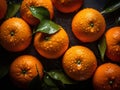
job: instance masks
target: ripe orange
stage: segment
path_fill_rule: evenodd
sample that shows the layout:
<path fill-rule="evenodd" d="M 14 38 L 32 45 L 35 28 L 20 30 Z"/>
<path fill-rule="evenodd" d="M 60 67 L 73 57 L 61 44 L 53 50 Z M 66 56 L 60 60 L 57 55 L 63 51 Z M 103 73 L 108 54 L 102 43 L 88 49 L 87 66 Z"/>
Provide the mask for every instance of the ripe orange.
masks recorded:
<path fill-rule="evenodd" d="M 72 21 L 72 30 L 74 34 L 80 41 L 85 42 L 92 42 L 97 40 L 101 37 L 105 30 L 106 26 L 105 20 L 103 16 L 100 14 L 100 12 L 92 8 L 86 8 L 82 10 L 77 13 L 74 17 Z"/>
<path fill-rule="evenodd" d="M 23 0 L 22 3 L 20 11 L 21 16 L 25 21 L 31 25 L 37 25 L 39 22 L 39 20 L 33 16 L 31 12 L 28 7 L 32 6 L 36 6 L 37 7 L 41 6 L 47 9 L 48 9 L 48 10 L 50 14 L 50 19 L 52 19 L 54 14 L 54 11 L 53 6 L 51 0 Z"/>
<path fill-rule="evenodd" d="M 62 63 L 64 71 L 66 72 L 66 74 L 74 80 L 76 80 L 81 81 L 86 80 L 92 76 L 97 66 L 97 62 L 96 57 L 92 51 L 86 47 L 84 46 L 73 46 L 67 50 L 63 57 Z"/>
<path fill-rule="evenodd" d="M 42 33 L 36 33 L 34 40 L 34 45 L 35 49 L 39 52 L 38 53 L 46 58 L 51 59 L 56 59 L 60 57 L 67 49 L 69 45 L 69 38 L 66 32 L 62 27 L 59 31 L 54 34 L 50 35 Z"/>
<path fill-rule="evenodd" d="M 116 65 L 118 64 L 108 63 L 104 63 L 106 64 L 103 64 L 97 68 L 95 73 L 93 77 L 93 85 L 95 90 L 120 90 L 120 66 Z"/>
<path fill-rule="evenodd" d="M 116 27 L 118 26 L 114 27 L 113 27 L 108 30 L 105 35 L 106 39 L 106 43 L 107 47 L 106 54 L 108 58 L 110 58 L 111 61 L 119 62 L 120 64 L 120 27 Z"/>
<path fill-rule="evenodd" d="M 29 26 L 23 19 L 15 17 L 11 18 L 9 18 L 9 19 L 3 22 L 0 28 L 0 44 L 7 50 L 13 52 L 23 51 L 25 49 L 30 45 L 32 37 L 32 32 Z"/>
<path fill-rule="evenodd" d="M 5 16 L 7 9 L 7 4 L 6 0 L 1 0 L 0 3 L 0 19 L 1 19 Z"/>
<path fill-rule="evenodd" d="M 30 83 L 32 80 L 34 78 L 38 75 L 40 75 L 41 80 L 43 76 L 43 66 L 41 62 L 35 57 L 31 55 L 23 55 L 18 57 L 11 63 L 10 68 L 9 72 L 10 70 L 9 74 L 10 72 L 10 77 L 13 83 L 14 84 L 18 86 L 16 87 L 27 88 Z"/>
<path fill-rule="evenodd" d="M 56 8 L 58 10 L 61 12 L 66 13 L 71 13 L 78 10 L 82 5 L 83 4 L 83 0 L 52 0 L 53 4 Z"/>

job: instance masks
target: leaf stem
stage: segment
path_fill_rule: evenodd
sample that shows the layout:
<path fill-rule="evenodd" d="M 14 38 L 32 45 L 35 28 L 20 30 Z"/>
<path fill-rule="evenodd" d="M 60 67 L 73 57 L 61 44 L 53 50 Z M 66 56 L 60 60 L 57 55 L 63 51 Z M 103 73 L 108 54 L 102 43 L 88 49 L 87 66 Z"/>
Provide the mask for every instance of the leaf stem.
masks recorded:
<path fill-rule="evenodd" d="M 100 13 L 102 14 L 107 14 L 111 12 L 113 12 L 120 8 L 120 2 L 116 3 L 118 4 L 111 5 L 113 6 L 107 8 Z"/>

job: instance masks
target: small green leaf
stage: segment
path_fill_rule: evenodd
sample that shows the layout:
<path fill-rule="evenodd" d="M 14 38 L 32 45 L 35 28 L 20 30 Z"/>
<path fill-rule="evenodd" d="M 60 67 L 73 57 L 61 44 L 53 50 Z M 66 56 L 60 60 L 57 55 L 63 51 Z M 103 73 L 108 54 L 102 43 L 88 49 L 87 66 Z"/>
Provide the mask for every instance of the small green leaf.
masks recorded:
<path fill-rule="evenodd" d="M 99 42 L 98 47 L 101 57 L 102 61 L 104 61 L 104 57 L 106 49 L 106 40 L 104 35 L 101 40 Z"/>
<path fill-rule="evenodd" d="M 56 87 L 56 85 L 50 77 L 51 76 L 45 75 L 44 77 L 44 81 L 48 86 L 52 87 Z"/>
<path fill-rule="evenodd" d="M 8 72 L 9 70 L 9 66 L 5 65 L 4 66 L 1 62 L 0 69 L 0 79 L 5 76 Z"/>
<path fill-rule="evenodd" d="M 120 2 L 117 3 L 107 8 L 101 12 L 101 14 L 105 14 L 113 12 L 118 9 L 120 8 Z"/>
<path fill-rule="evenodd" d="M 57 32 L 60 28 L 60 26 L 50 20 L 43 20 L 38 26 L 36 32 L 40 32 L 49 34 L 53 34 Z"/>
<path fill-rule="evenodd" d="M 0 58 L 2 59 L 0 60 L 0 79 L 3 78 L 4 76 L 8 74 L 8 71 L 9 71 L 9 66 L 10 66 L 10 63 L 9 60 L 7 61 L 6 56 L 4 56 L 4 54 L 3 55 L 1 53 Z M 0 47 L 0 50 L 2 51 Z M 5 54 L 6 55 L 6 54 Z M 2 56 L 1 56 L 2 55 Z"/>
<path fill-rule="evenodd" d="M 32 15 L 41 21 L 45 19 L 50 19 L 50 15 L 48 10 L 45 8 L 41 6 L 39 7 L 31 6 L 30 8 L 29 6 L 30 12 L 31 10 Z"/>
<path fill-rule="evenodd" d="M 16 14 L 19 10 L 20 6 L 20 3 L 11 2 L 11 0 L 8 4 L 8 8 L 7 11 L 5 19 L 6 18 L 7 19 L 16 15 Z"/>
<path fill-rule="evenodd" d="M 43 83 L 42 88 L 41 90 L 59 90 L 59 88 L 57 87 L 53 87 L 49 86 L 45 83 Z"/>
<path fill-rule="evenodd" d="M 104 9 L 109 7 L 119 2 L 120 0 L 106 0 L 105 4 Z"/>
<path fill-rule="evenodd" d="M 62 82 L 64 84 L 74 84 L 74 82 L 69 79 L 62 71 L 57 70 L 53 70 L 49 72 L 47 72 L 50 77 L 56 80 L 58 80 Z"/>
<path fill-rule="evenodd" d="M 35 90 L 33 89 L 38 90 L 40 90 L 42 87 L 42 83 L 38 69 L 37 64 L 35 64 L 36 70 L 38 74 L 37 76 L 33 78 L 33 79 L 30 83 L 28 87 L 30 90 Z"/>
<path fill-rule="evenodd" d="M 115 22 L 115 24 L 119 26 L 120 24 L 120 17 L 118 17 Z"/>
<path fill-rule="evenodd" d="M 42 86 L 42 82 L 39 75 L 37 75 L 37 76 L 33 78 L 33 79 L 30 83 L 28 87 L 29 89 L 30 90 L 41 90 Z"/>

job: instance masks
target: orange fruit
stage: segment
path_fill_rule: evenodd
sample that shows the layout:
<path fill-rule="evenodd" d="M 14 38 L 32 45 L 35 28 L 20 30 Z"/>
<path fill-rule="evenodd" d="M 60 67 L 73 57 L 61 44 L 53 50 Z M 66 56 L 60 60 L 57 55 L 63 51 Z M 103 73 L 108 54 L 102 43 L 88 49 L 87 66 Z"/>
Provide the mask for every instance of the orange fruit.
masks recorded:
<path fill-rule="evenodd" d="M 61 11 L 59 12 L 67 13 L 71 13 L 78 10 L 83 4 L 83 0 L 52 0 L 53 4 L 57 10 Z"/>
<path fill-rule="evenodd" d="M 43 66 L 41 62 L 34 56 L 30 55 L 23 55 L 19 56 L 11 63 L 9 72 L 10 78 L 13 83 L 14 84 L 18 87 L 23 88 L 27 88 L 30 83 L 33 79 L 34 78 L 38 75 L 40 76 L 40 79 L 42 79 L 43 75 Z"/>
<path fill-rule="evenodd" d="M 11 17 L 13 18 L 10 18 L 3 22 L 0 28 L 0 44 L 7 50 L 13 52 L 23 51 L 25 49 L 30 45 L 32 38 L 32 32 L 30 27 L 29 26 L 23 19 L 15 17 Z"/>
<path fill-rule="evenodd" d="M 93 86 L 95 90 L 120 90 L 120 66 L 116 65 L 118 64 L 110 63 L 106 63 L 101 65 L 96 69 L 94 76 L 93 77 Z"/>
<path fill-rule="evenodd" d="M 100 13 L 100 12 L 92 8 L 86 8 L 80 11 L 73 17 L 72 24 L 72 31 L 76 37 L 77 38 L 81 41 L 84 42 L 92 42 L 98 40 L 103 34 L 105 30 L 106 26 L 105 20 L 104 18 Z"/>
<path fill-rule="evenodd" d="M 119 62 L 120 64 L 120 27 L 118 26 L 116 26 L 111 28 L 106 32 L 105 36 L 106 38 L 106 44 L 107 48 L 106 53 L 107 57 L 112 61 Z"/>
<path fill-rule="evenodd" d="M 7 1 L 5 0 L 1 0 L 0 3 L 0 19 L 1 19 L 5 16 L 7 9 Z"/>
<path fill-rule="evenodd" d="M 55 33 L 50 35 L 42 33 L 36 33 L 34 40 L 34 46 L 38 53 L 44 57 L 50 59 L 56 59 L 60 57 L 67 49 L 69 45 L 69 38 L 66 32 L 66 31 L 62 28 L 61 27 L 59 31 Z"/>
<path fill-rule="evenodd" d="M 67 50 L 64 55 L 62 61 L 63 68 L 65 72 L 68 76 L 74 80 L 81 81 L 89 79 L 91 77 L 92 77 L 93 74 L 96 69 L 97 65 L 97 62 L 95 54 L 88 48 L 84 46 L 73 46 Z"/>
<path fill-rule="evenodd" d="M 37 25 L 39 22 L 39 20 L 33 16 L 31 12 L 28 7 L 32 6 L 36 6 L 37 7 L 41 6 L 45 8 L 49 11 L 50 15 L 50 19 L 52 19 L 54 14 L 54 11 L 53 6 L 51 0 L 23 0 L 22 3 L 20 11 L 21 16 L 25 21 L 31 25 Z"/>

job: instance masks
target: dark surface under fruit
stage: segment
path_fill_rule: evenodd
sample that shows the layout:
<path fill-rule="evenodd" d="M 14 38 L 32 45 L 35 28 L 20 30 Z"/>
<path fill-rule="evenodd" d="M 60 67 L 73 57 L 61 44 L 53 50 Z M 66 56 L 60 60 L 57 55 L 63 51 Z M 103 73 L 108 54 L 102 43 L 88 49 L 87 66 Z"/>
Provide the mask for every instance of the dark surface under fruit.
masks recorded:
<path fill-rule="evenodd" d="M 83 45 L 89 48 L 94 52 L 96 56 L 98 61 L 98 65 L 102 64 L 101 63 L 100 57 L 100 53 L 99 53 L 97 45 L 99 40 L 95 41 L 97 42 L 89 43 L 83 43 L 77 39 L 76 39 L 71 30 L 71 22 L 73 17 L 77 12 L 66 14 L 64 14 L 55 10 L 55 14 L 53 20 L 54 21 L 59 24 L 65 29 L 68 34 L 70 39 L 70 43 L 69 47 L 73 46 L 74 45 Z M 4 49 L 0 46 L 0 62 L 3 61 L 5 61 L 1 63 L 10 63 L 17 57 L 24 54 L 30 54 L 36 57 L 41 60 L 41 61 L 43 64 L 45 70 L 47 71 L 55 69 L 62 69 L 61 62 L 62 56 L 57 60 L 48 60 L 45 58 L 39 55 L 36 51 L 33 46 L 33 40 L 31 44 L 25 51 L 16 53 L 9 52 Z M 79 87 L 79 90 L 93 90 L 92 83 L 92 78 L 91 78 L 85 81 L 78 82 L 78 84 L 72 85 L 65 85 L 65 87 L 63 88 L 60 87 L 61 90 L 68 90 L 66 89 L 74 90 L 78 90 Z M 106 0 L 84 0 L 84 4 L 83 5 L 79 10 L 83 9 L 84 8 L 90 7 L 96 9 L 100 11 L 102 11 L 105 4 Z M 12 84 L 8 73 L 7 75 L 0 79 L 0 90 L 23 90 L 16 87 Z M 110 28 L 110 27 L 114 26 L 114 19 L 116 16 L 116 15 L 120 16 L 119 11 L 116 12 L 112 15 L 106 15 L 108 16 L 104 15 L 104 16 L 106 20 L 107 25 L 106 29 Z M 105 58 L 108 60 L 106 56 Z"/>

